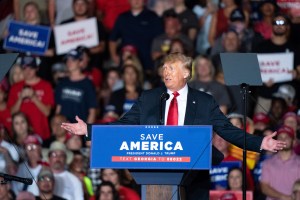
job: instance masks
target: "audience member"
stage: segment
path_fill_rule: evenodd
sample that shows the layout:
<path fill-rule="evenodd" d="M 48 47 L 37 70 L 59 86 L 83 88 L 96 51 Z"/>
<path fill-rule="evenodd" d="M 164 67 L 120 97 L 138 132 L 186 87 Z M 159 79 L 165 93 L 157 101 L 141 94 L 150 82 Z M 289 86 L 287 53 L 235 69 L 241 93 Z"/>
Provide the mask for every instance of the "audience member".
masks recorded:
<path fill-rule="evenodd" d="M 100 66 L 101 63 L 100 56 L 104 52 L 105 48 L 105 33 L 104 28 L 101 22 L 97 20 L 97 32 L 99 40 L 99 44 L 97 46 L 89 48 L 90 56 L 92 65 L 95 66 Z M 89 0 L 73 0 L 73 4 L 72 6 L 74 14 L 74 17 L 73 17 L 62 22 L 62 24 L 73 22 L 77 22 L 91 18 L 90 17 L 88 12 L 89 6 Z"/>
<path fill-rule="evenodd" d="M 198 20 L 198 25 L 199 29 L 196 40 L 196 44 L 195 48 L 196 52 L 200 54 L 201 55 L 207 55 L 210 48 L 211 47 L 209 41 L 208 41 L 210 25 L 211 23 L 212 17 L 217 10 L 217 6 L 213 1 L 207 0 L 199 0 L 197 4 L 193 7 L 193 11 L 196 15 Z"/>
<path fill-rule="evenodd" d="M 16 20 L 23 21 L 26 17 L 25 5 L 32 2 L 33 3 L 39 7 L 38 11 L 40 14 L 38 15 L 41 15 L 40 20 L 43 23 L 48 23 L 49 21 L 47 11 L 47 0 L 13 0 L 14 8 L 14 16 Z"/>
<path fill-rule="evenodd" d="M 290 27 L 290 19 L 286 16 L 282 14 L 278 14 L 273 17 L 272 26 L 272 35 L 270 39 L 262 42 L 258 45 L 257 49 L 254 49 L 254 52 L 259 53 L 276 53 L 293 52 L 296 59 L 297 57 L 299 52 L 297 52 L 295 46 L 291 43 L 289 39 Z M 259 87 L 257 91 L 258 99 L 258 103 L 256 104 L 262 105 L 263 108 L 267 110 L 270 108 L 272 95 L 278 90 L 279 86 L 284 83 L 275 83 L 273 79 L 271 79 L 265 82 L 263 86 Z M 264 112 L 257 105 L 255 112 Z M 294 59 L 294 66 L 300 65 L 296 61 L 298 60 Z"/>
<path fill-rule="evenodd" d="M 67 76 L 67 68 L 65 63 L 61 62 L 56 62 L 58 63 L 54 63 L 51 67 L 52 76 L 53 84 L 54 88 L 58 83 L 59 81 Z"/>
<path fill-rule="evenodd" d="M 238 7 L 234 0 L 222 0 L 220 3 L 224 6 L 220 8 L 219 8 L 217 12 L 213 15 L 211 22 L 210 27 L 208 38 L 210 45 L 212 48 L 214 45 L 215 39 L 217 39 L 219 37 L 228 30 L 228 24 L 230 16 L 230 15 L 234 9 L 235 9 Z"/>
<path fill-rule="evenodd" d="M 141 94 L 142 90 L 140 87 L 139 78 L 139 73 L 136 67 L 132 65 L 127 65 L 123 67 L 123 73 L 124 87 L 112 93 L 111 98 L 110 96 L 110 101 L 106 107 L 106 109 L 112 110 L 113 111 L 119 116 L 120 116 L 127 112 L 135 102 L 139 96 Z"/>
<path fill-rule="evenodd" d="M 278 5 L 277 5 L 275 0 L 265 0 L 261 2 L 259 6 L 259 12 L 261 16 L 261 19 L 257 22 L 255 23 L 253 28 L 255 32 L 259 34 L 262 38 L 262 39 L 267 40 L 271 38 L 272 34 L 272 26 L 273 18 L 278 11 L 279 10 Z"/>
<path fill-rule="evenodd" d="M 81 55 L 80 60 L 80 66 L 82 71 L 92 82 L 96 90 L 97 94 L 98 94 L 102 85 L 102 71 L 99 70 L 100 66 L 93 66 L 91 62 L 91 55 L 90 51 L 87 47 L 83 46 L 78 46 L 76 49 L 79 53 Z"/>
<path fill-rule="evenodd" d="M 12 174 L 13 175 L 16 173 L 17 169 L 17 164 L 19 160 L 19 155 L 15 148 L 14 148 L 13 144 L 10 143 L 5 140 L 7 132 L 2 124 L 0 124 L 0 171 L 4 173 Z"/>
<path fill-rule="evenodd" d="M 260 180 L 262 192 L 267 196 L 267 200 L 276 199 L 291 199 L 291 193 L 293 184 L 296 180 L 300 178 L 300 172 L 299 174 L 300 164 L 300 157 L 293 153 L 293 142 L 295 138 L 295 134 L 292 128 L 286 126 L 282 126 L 277 132 L 277 139 L 283 141 L 287 143 L 286 147 L 264 162 L 262 167 L 261 182 Z M 286 173 L 285 169 L 289 171 Z"/>
<path fill-rule="evenodd" d="M 103 181 L 110 181 L 115 187 L 119 194 L 120 198 L 120 199 L 129 200 L 139 200 L 141 199 L 137 193 L 137 192 L 130 188 L 123 185 L 122 184 L 123 179 L 122 181 L 120 174 L 121 172 L 120 170 L 112 169 L 103 169 L 101 172 L 101 176 Z"/>
<path fill-rule="evenodd" d="M 54 105 L 54 101 L 53 90 L 51 84 L 37 76 L 38 65 L 35 57 L 26 56 L 22 58 L 21 64 L 23 68 L 24 77 L 24 81 L 14 84 L 10 90 L 8 100 L 8 106 L 13 114 L 19 111 L 24 112 L 28 118 L 33 128 L 33 131 L 42 137 L 42 139 L 46 139 L 50 137 L 50 133 L 48 121 L 48 116 L 50 115 L 51 109 Z"/>
<path fill-rule="evenodd" d="M 242 161 L 232 156 L 229 151 L 229 143 L 218 135 L 219 134 L 214 134 L 213 139 L 213 144 L 224 156 L 224 158 L 222 162 L 236 162 L 236 161 L 240 162 L 241 167 L 242 165 Z M 251 172 L 247 166 L 246 168 L 247 188 L 248 190 L 252 190 L 254 189 L 254 185 L 253 178 L 251 174 Z M 227 182 L 227 187 L 221 186 L 217 186 L 216 184 L 216 189 L 218 189 L 223 190 L 228 188 L 228 184 Z"/>
<path fill-rule="evenodd" d="M 288 107 L 288 111 L 294 111 L 296 110 L 296 106 L 294 102 L 296 94 L 296 90 L 295 89 L 292 85 L 288 84 L 284 84 L 279 86 L 277 92 L 273 93 L 273 97 L 281 98 L 285 100 Z"/>
<path fill-rule="evenodd" d="M 288 109 L 286 101 L 282 98 L 273 97 L 271 100 L 271 106 L 269 111 L 268 114 L 270 117 L 270 127 L 275 130 L 276 129 L 282 124 L 282 118 L 284 114 L 288 111 Z"/>
<path fill-rule="evenodd" d="M 96 4 L 97 14 L 102 21 L 104 26 L 107 33 L 110 33 L 112 30 L 119 15 L 126 11 L 130 10 L 130 5 L 128 1 L 120 0 L 114 0 L 110 1 L 104 0 L 96 0 Z"/>
<path fill-rule="evenodd" d="M 22 163 L 20 164 L 16 175 L 20 177 L 22 177 L 37 180 L 38 175 L 42 168 L 42 164 L 41 163 L 42 159 L 42 155 L 41 140 L 38 136 L 33 135 L 29 135 L 25 138 L 24 143 L 25 152 L 26 160 Z M 26 191 L 30 192 L 34 195 L 37 196 L 39 195 L 39 191 L 38 187 L 35 182 L 31 185 L 26 185 L 20 182 L 12 182 L 12 187 L 16 195 L 17 195 L 22 191 Z"/>
<path fill-rule="evenodd" d="M 242 169 L 240 168 L 233 168 L 229 170 L 227 179 L 228 181 L 228 190 L 238 191 L 242 191 L 243 181 L 242 182 L 243 176 Z"/>
<path fill-rule="evenodd" d="M 193 48 L 193 44 L 191 40 L 185 34 L 181 33 L 181 23 L 179 20 L 179 18 L 175 12 L 173 15 L 169 14 L 168 16 L 167 13 L 164 17 L 164 33 L 154 38 L 151 49 L 152 59 L 155 60 L 163 56 L 167 55 L 170 51 L 170 45 L 172 40 L 175 39 L 180 39 L 184 45 L 184 46 L 187 50 L 187 52 L 192 52 Z"/>
<path fill-rule="evenodd" d="M 181 32 L 184 34 L 194 43 L 196 39 L 198 28 L 198 23 L 196 14 L 192 13 L 194 12 L 187 7 L 186 8 L 185 1 L 183 0 L 174 0 L 174 8 L 167 10 L 163 13 L 163 16 L 169 16 L 167 15 L 177 14 L 179 19 L 181 23 Z"/>
<path fill-rule="evenodd" d="M 3 124 L 5 128 L 8 132 L 11 137 L 12 135 L 11 127 L 12 125 L 12 119 L 10 111 L 8 107 L 7 106 L 7 91 L 3 84 L 0 83 L 0 124 Z"/>
<path fill-rule="evenodd" d="M 267 114 L 263 113 L 258 113 L 254 114 L 253 120 L 254 126 L 255 131 L 263 131 L 268 127 L 270 119 Z"/>
<path fill-rule="evenodd" d="M 18 64 L 14 64 L 9 71 L 9 80 L 10 86 L 13 86 L 14 84 L 24 80 L 23 68 Z"/>
<path fill-rule="evenodd" d="M 55 114 L 51 119 L 50 122 L 51 130 L 51 134 L 50 138 L 44 141 L 43 143 L 43 147 L 48 148 L 49 148 L 51 143 L 55 141 L 58 141 L 62 143 L 66 143 L 66 141 L 70 138 L 70 134 L 65 130 L 60 127 L 61 123 L 67 120 L 65 116 L 59 114 Z"/>
<path fill-rule="evenodd" d="M 65 145 L 61 142 L 55 141 L 50 146 L 48 155 L 49 163 L 52 172 L 53 172 L 55 180 L 54 193 L 54 194 L 62 197 L 66 199 L 83 200 L 84 198 L 84 194 L 82 189 L 82 185 L 79 179 L 74 175 L 68 171 L 66 169 L 66 164 L 70 164 L 73 159 L 73 153 L 67 149 Z"/>
<path fill-rule="evenodd" d="M 0 199 L 3 200 L 12 200 L 16 199 L 14 198 L 15 196 L 13 192 L 12 193 L 10 189 L 10 185 L 9 183 L 5 181 L 3 177 L 0 177 Z"/>
<path fill-rule="evenodd" d="M 111 182 L 107 181 L 103 181 L 99 186 L 99 188 L 97 190 L 97 197 L 96 195 L 97 200 L 120 200 L 119 195 L 115 187 Z"/>
<path fill-rule="evenodd" d="M 83 187 L 84 195 L 85 199 L 88 199 L 95 198 L 93 187 L 91 179 L 87 176 L 86 175 L 87 168 L 88 166 L 86 165 L 87 161 L 83 154 L 78 150 L 72 150 L 74 155 L 72 162 L 71 162 L 69 167 L 69 171 L 73 174 L 80 180 Z M 81 141 L 80 138 L 79 136 L 79 141 Z"/>
<path fill-rule="evenodd" d="M 150 73 L 153 68 L 153 64 L 150 51 L 151 49 L 152 40 L 157 36 L 163 32 L 163 28 L 162 23 L 159 17 L 153 12 L 144 7 L 144 0 L 129 0 L 130 6 L 130 11 L 124 12 L 118 17 L 110 36 L 109 45 L 109 51 L 111 58 L 115 65 L 120 65 L 120 57 L 117 50 L 118 46 L 118 40 L 121 39 L 121 48 L 124 46 L 129 44 L 135 46 L 137 49 L 138 55 L 145 70 Z"/>
<path fill-rule="evenodd" d="M 39 190 L 39 196 L 36 195 L 36 200 L 45 200 L 43 199 L 50 200 L 67 200 L 58 196 L 53 193 L 54 190 L 55 180 L 54 176 L 50 169 L 44 168 L 42 168 L 37 177 L 37 182 Z"/>
<path fill-rule="evenodd" d="M 69 76 L 61 80 L 57 86 L 55 90 L 55 97 L 57 105 L 56 108 L 56 114 L 61 114 L 65 116 L 70 121 L 74 121 L 74 115 L 77 115 L 88 121 L 90 123 L 94 123 L 96 116 L 96 112 L 97 102 L 95 89 L 91 81 L 81 72 L 80 63 L 80 53 L 76 50 L 71 50 L 65 57 L 68 73 Z"/>
<path fill-rule="evenodd" d="M 74 15 L 72 7 L 73 0 L 62 0 L 64 1 L 58 0 L 48 0 L 48 7 L 49 21 L 51 26 L 53 27 L 58 24 L 62 24 L 60 23 L 62 22 L 73 17 L 74 17 Z"/>
<path fill-rule="evenodd" d="M 213 96 L 216 100 L 219 105 L 221 111 L 225 114 L 227 114 L 227 111 L 231 104 L 228 92 L 227 93 L 227 88 L 223 85 L 215 80 L 215 69 L 211 61 L 208 57 L 204 56 L 198 56 L 195 60 L 194 69 L 195 67 L 195 76 L 193 80 L 189 83 L 189 86 L 193 88 L 207 93 Z"/>

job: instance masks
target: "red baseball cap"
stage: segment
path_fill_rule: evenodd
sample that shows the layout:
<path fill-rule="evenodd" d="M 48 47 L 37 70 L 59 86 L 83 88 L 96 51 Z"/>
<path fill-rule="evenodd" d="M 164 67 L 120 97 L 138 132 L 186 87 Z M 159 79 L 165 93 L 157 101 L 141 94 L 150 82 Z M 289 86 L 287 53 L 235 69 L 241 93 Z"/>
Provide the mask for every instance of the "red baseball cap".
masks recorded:
<path fill-rule="evenodd" d="M 24 143 L 24 145 L 31 144 L 42 145 L 41 138 L 40 138 L 36 135 L 29 135 L 25 138 Z"/>
<path fill-rule="evenodd" d="M 285 133 L 291 137 L 293 140 L 295 136 L 294 130 L 290 127 L 288 126 L 283 125 L 285 126 L 283 126 L 277 130 L 277 136 L 281 134 Z"/>
<path fill-rule="evenodd" d="M 253 122 L 256 123 L 263 122 L 261 123 L 268 124 L 270 120 L 267 114 L 260 112 L 261 113 L 256 113 L 253 118 Z"/>
<path fill-rule="evenodd" d="M 299 124 L 298 118 L 296 113 L 292 112 L 288 112 L 284 114 L 283 119 L 284 120 L 289 117 L 290 117 L 294 118 Z"/>

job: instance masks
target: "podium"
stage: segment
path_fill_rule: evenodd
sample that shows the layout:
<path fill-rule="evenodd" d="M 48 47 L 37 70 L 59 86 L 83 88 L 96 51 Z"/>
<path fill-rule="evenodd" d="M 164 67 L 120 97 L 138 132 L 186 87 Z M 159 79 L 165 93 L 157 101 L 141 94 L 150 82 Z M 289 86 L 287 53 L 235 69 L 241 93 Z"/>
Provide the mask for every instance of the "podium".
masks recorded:
<path fill-rule="evenodd" d="M 154 195 L 159 195 L 160 199 L 178 199 L 179 193 L 178 186 L 183 185 L 190 174 L 191 170 L 208 170 L 211 168 L 212 136 L 212 126 L 171 126 L 143 125 L 133 126 L 93 125 L 92 128 L 91 160 L 90 165 L 91 168 L 99 168 L 128 169 L 138 185 L 142 184 L 142 199 L 149 200 L 158 198 L 150 197 Z"/>

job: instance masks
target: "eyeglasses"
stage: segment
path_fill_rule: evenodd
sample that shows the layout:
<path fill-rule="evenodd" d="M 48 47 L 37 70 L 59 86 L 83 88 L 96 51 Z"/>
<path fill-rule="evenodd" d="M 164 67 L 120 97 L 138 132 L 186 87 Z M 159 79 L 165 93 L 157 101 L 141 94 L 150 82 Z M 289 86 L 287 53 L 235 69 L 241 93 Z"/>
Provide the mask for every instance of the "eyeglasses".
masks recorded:
<path fill-rule="evenodd" d="M 48 155 L 53 158 L 56 157 L 58 157 L 63 158 L 61 157 L 66 157 L 66 154 L 62 152 L 52 152 Z"/>
<path fill-rule="evenodd" d="M 38 146 L 34 144 L 29 144 L 31 145 L 27 145 L 26 148 L 27 151 L 32 151 L 37 149 L 38 147 Z"/>
<path fill-rule="evenodd" d="M 53 179 L 49 177 L 45 176 L 43 177 L 41 177 L 37 180 L 43 182 L 44 181 L 49 182 L 53 181 Z"/>
<path fill-rule="evenodd" d="M 275 20 L 275 22 L 274 20 L 272 24 L 275 26 L 275 25 L 280 26 L 286 25 L 286 22 L 283 20 Z"/>

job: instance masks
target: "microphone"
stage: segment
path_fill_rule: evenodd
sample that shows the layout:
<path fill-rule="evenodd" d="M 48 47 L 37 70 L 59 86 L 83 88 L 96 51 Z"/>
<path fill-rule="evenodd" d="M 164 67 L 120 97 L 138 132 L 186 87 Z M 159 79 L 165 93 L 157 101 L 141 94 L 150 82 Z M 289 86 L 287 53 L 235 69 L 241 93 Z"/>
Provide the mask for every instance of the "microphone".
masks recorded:
<path fill-rule="evenodd" d="M 160 125 L 164 125 L 164 122 L 163 118 L 164 119 L 163 115 L 162 111 L 163 113 L 163 101 L 167 101 L 168 100 L 170 96 L 167 92 L 163 92 L 161 96 L 160 97 Z"/>
<path fill-rule="evenodd" d="M 19 177 L 6 174 L 2 173 L 0 173 L 0 177 L 3 177 L 4 179 L 4 181 L 15 181 L 20 182 L 26 185 L 32 185 L 33 182 L 32 179 L 28 178 L 23 178 Z"/>

